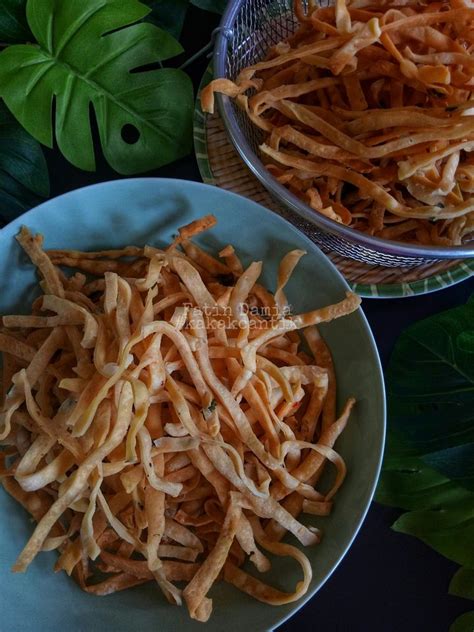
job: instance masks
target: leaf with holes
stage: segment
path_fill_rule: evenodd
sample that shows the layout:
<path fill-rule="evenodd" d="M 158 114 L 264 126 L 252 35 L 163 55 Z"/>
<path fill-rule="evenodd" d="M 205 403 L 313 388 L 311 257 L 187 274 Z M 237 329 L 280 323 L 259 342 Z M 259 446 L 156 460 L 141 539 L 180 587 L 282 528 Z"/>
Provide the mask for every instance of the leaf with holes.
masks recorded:
<path fill-rule="evenodd" d="M 395 347 L 386 375 L 390 429 L 383 466 L 376 497 L 379 502 L 408 510 L 399 517 L 392 527 L 396 531 L 415 536 L 441 554 L 465 567 L 456 574 L 450 585 L 450 593 L 473 598 L 474 560 L 474 409 L 474 295 L 465 305 L 442 313 L 415 324 L 402 334 Z M 456 632 L 473 631 L 474 613 L 468 613 L 455 621 L 450 630 Z"/>
<path fill-rule="evenodd" d="M 174 69 L 139 70 L 144 66 L 164 61 L 182 52 L 182 47 L 172 36 L 152 24 L 144 23 L 134 24 L 149 13 L 150 9 L 136 0 L 82 0 L 78 2 L 65 2 L 61 0 L 27 0 L 27 17 L 29 25 L 38 43 L 34 45 L 14 45 L 0 54 L 0 93 L 9 108 L 26 130 L 48 147 L 53 146 L 53 102 L 55 115 L 55 136 L 59 148 L 70 162 L 85 170 L 95 170 L 94 146 L 90 118 L 90 105 L 95 113 L 103 153 L 112 167 L 121 174 L 128 175 L 159 167 L 187 154 L 191 150 L 193 95 L 191 80 L 184 72 Z M 136 137 L 131 144 L 124 138 L 124 130 L 134 128 Z"/>
<path fill-rule="evenodd" d="M 46 162 L 41 147 L 16 121 L 4 105 L 0 101 L 0 217 L 3 222 L 9 221 L 39 203 L 49 195 L 49 180 Z"/>

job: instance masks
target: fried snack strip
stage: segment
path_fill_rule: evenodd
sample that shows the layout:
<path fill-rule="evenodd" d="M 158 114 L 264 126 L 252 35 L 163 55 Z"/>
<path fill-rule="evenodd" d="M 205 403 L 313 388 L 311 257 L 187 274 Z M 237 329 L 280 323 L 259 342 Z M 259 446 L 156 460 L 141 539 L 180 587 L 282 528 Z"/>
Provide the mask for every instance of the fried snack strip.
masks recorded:
<path fill-rule="evenodd" d="M 5 450 L 1 452 L 0 479 L 6 491 L 28 510 L 38 524 L 12 570 L 23 573 L 42 550 L 57 550 L 60 555 L 54 570 L 66 570 L 87 593 L 105 595 L 150 581 L 156 582 L 170 604 L 186 605 L 192 618 L 206 622 L 212 614 L 211 586 L 220 578 L 274 606 L 299 599 L 309 588 L 312 568 L 304 551 L 279 541 L 288 530 L 306 547 L 319 544 L 324 530 L 306 525 L 298 515 L 301 511 L 324 518 L 334 505 L 347 469 L 334 444 L 346 425 L 354 402 L 351 398 L 338 419 L 336 406 L 337 380 L 330 350 L 315 326 L 357 311 L 361 299 L 350 293 L 333 305 L 317 305 L 313 311 L 293 314 L 285 293 L 304 250 L 292 250 L 281 261 L 274 295 L 258 283 L 264 263 L 255 261 L 245 268 L 230 244 L 215 258 L 189 240 L 215 224 L 215 217 L 207 216 L 179 229 L 177 238 L 164 248 L 128 246 L 118 250 L 94 252 L 43 250 L 43 238 L 23 228 L 18 239 L 38 269 L 44 295 L 33 302 L 31 314 L 3 316 L 0 349 L 4 355 L 0 433 Z M 303 579 L 290 593 L 282 593 L 241 569 L 248 558 L 260 574 L 271 569 L 271 555 L 291 557 L 302 567 Z M 334 483 L 324 494 L 314 486 L 329 461 Z M 342 12 L 337 21 L 349 28 L 347 15 Z M 302 349 L 304 337 L 310 349 Z M 184 590 L 174 583 L 185 582 Z"/>
<path fill-rule="evenodd" d="M 321 7 L 294 0 L 294 12 L 300 24 L 289 39 L 270 48 L 266 59 L 241 70 L 235 80 L 217 79 L 202 90 L 201 97 L 202 110 L 213 113 L 215 93 L 228 95 L 243 109 L 251 122 L 263 131 L 259 155 L 273 177 L 314 210 L 333 221 L 377 237 L 414 244 L 452 246 L 460 245 L 474 239 L 474 204 L 472 178 L 474 171 L 474 103 L 472 96 L 474 61 L 472 34 L 474 11 L 472 3 L 447 0 L 423 3 L 419 2 L 338 0 L 333 7 Z"/>

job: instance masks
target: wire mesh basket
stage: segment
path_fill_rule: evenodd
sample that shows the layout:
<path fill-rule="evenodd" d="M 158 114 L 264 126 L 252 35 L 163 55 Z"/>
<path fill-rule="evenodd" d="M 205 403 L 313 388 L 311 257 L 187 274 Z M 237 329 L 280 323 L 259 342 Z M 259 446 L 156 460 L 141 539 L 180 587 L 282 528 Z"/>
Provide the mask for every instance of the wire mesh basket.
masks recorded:
<path fill-rule="evenodd" d="M 474 257 L 474 243 L 450 247 L 413 245 L 374 237 L 342 225 L 317 213 L 273 178 L 260 160 L 258 147 L 263 139 L 261 131 L 249 121 L 245 113 L 227 97 L 217 94 L 218 107 L 228 134 L 234 146 L 248 167 L 274 197 L 279 202 L 295 216 L 300 227 L 311 226 L 311 238 L 322 248 L 365 263 L 393 267 L 407 267 L 431 262 L 437 259 L 456 259 Z M 214 73 L 216 78 L 224 77 L 234 80 L 241 69 L 259 61 L 265 57 L 269 48 L 294 33 L 298 24 L 293 12 L 291 0 L 231 0 L 221 22 L 214 53 Z M 321 2 L 326 7 L 331 2 Z"/>

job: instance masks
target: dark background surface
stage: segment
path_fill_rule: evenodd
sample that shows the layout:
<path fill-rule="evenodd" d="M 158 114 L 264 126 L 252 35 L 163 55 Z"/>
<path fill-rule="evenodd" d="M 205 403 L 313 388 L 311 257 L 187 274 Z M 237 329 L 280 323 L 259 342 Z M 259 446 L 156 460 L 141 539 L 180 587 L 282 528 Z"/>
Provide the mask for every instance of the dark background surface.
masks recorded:
<path fill-rule="evenodd" d="M 322 632 L 446 632 L 457 615 L 472 609 L 469 601 L 447 595 L 448 583 L 458 566 L 443 558 L 414 538 L 390 531 L 390 526 L 400 513 L 373 503 L 363 526 L 352 547 L 332 577 L 308 604 L 277 630 L 281 632 L 318 630 Z M 462 304 L 474 290 L 474 278 L 451 288 L 430 295 L 394 300 L 365 300 L 363 306 L 377 341 L 383 365 L 387 365 L 392 348 L 401 331 L 411 323 L 435 313 Z M 69 165 L 57 151 L 47 151 L 53 196 L 87 185 L 118 178 L 97 153 L 98 169 L 96 173 L 82 172 Z M 211 31 L 218 23 L 218 17 L 190 7 L 182 38 L 188 57 L 209 42 Z M 195 158 L 191 155 L 173 164 L 145 175 L 201 181 Z M 204 57 L 188 69 L 197 87 L 208 62 Z"/>

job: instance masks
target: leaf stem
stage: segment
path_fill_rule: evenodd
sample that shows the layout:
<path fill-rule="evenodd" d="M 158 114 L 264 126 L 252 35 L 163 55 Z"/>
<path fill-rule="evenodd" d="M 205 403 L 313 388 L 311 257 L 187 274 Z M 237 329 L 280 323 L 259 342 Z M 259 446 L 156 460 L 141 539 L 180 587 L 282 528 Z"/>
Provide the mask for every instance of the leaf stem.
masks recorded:
<path fill-rule="evenodd" d="M 189 66 L 195 61 L 199 59 L 211 50 L 213 45 L 213 40 L 211 40 L 208 44 L 199 50 L 189 58 L 180 66 L 179 67 L 180 70 L 183 70 Z"/>

